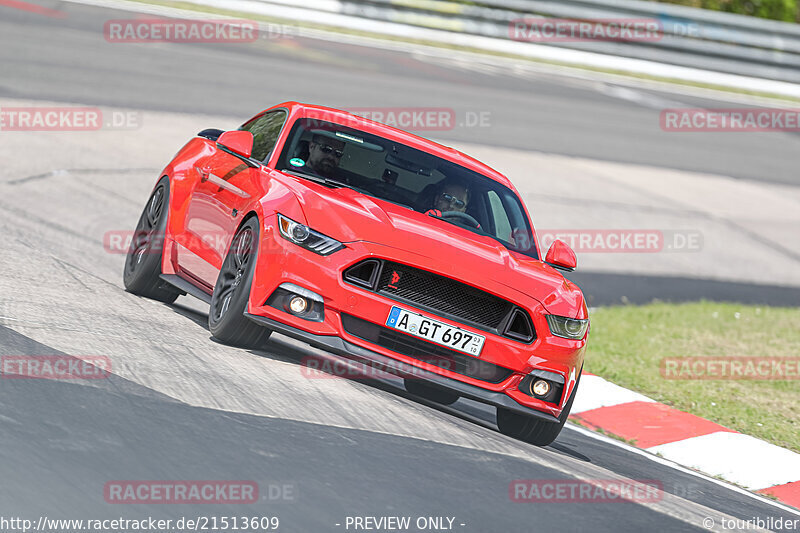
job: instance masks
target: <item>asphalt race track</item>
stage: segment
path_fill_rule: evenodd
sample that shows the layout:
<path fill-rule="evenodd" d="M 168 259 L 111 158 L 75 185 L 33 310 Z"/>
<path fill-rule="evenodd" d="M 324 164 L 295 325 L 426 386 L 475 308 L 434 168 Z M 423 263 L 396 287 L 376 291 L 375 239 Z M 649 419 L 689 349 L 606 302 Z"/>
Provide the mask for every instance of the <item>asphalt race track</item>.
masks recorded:
<path fill-rule="evenodd" d="M 40 2 L 67 15 L 63 19 L 10 8 L 0 1 L 0 105 L 79 104 L 140 111 L 146 122 L 139 130 L 39 134 L 0 131 L 0 251 L 0 353 L 20 355 L 104 356 L 113 368 L 107 379 L 63 381 L 2 379 L 0 388 L 0 517 L 95 519 L 248 516 L 278 517 L 285 532 L 345 531 L 347 516 L 451 517 L 455 531 L 480 533 L 546 531 L 707 531 L 702 521 L 738 518 L 799 518 L 794 512 L 732 486 L 684 470 L 569 424 L 552 447 L 536 448 L 498 434 L 492 411 L 464 399 L 447 409 L 413 397 L 395 380 L 348 379 L 307 373 L 302 360 L 320 352 L 275 334 L 262 351 L 247 351 L 214 343 L 206 327 L 207 306 L 184 296 L 170 306 L 133 296 L 122 289 L 123 255 L 108 252 L 107 233 L 132 229 L 161 166 L 200 125 L 234 127 L 263 107 L 291 99 L 344 107 L 416 105 L 491 112 L 492 128 L 458 128 L 435 135 L 449 143 L 542 152 L 564 158 L 702 174 L 709 184 L 718 177 L 795 201 L 800 137 L 789 134 L 667 137 L 651 124 L 659 118 L 652 101 L 678 101 L 684 108 L 709 104 L 697 97 L 642 90 L 647 106 L 599 84 L 549 75 L 522 77 L 472 70 L 399 52 L 307 39 L 230 46 L 171 44 L 137 45 L 110 44 L 103 40 L 103 21 L 134 16 L 130 13 L 58 2 Z M 800 284 L 790 266 L 798 264 L 798 244 L 779 239 L 761 251 L 759 225 L 734 227 L 724 220 L 725 231 L 745 231 L 751 238 L 725 258 L 763 254 L 776 271 L 766 277 L 755 262 L 715 279 L 709 261 L 702 277 L 690 275 L 702 256 L 676 257 L 665 272 L 637 259 L 632 273 L 598 257 L 595 270 L 575 274 L 598 304 L 617 302 L 622 286 L 629 300 L 708 298 L 783 304 L 800 303 Z M 260 489 L 257 503 L 207 505 L 109 504 L 104 498 L 104 485 L 113 480 L 253 480 Z M 636 503 L 519 503 L 509 499 L 509 484 L 516 480 L 651 480 L 664 486 L 663 498 Z M 525 184 L 528 202 L 543 190 Z M 675 217 L 701 217 L 697 212 L 680 211 Z M 708 226 L 706 240 L 718 230 Z"/>

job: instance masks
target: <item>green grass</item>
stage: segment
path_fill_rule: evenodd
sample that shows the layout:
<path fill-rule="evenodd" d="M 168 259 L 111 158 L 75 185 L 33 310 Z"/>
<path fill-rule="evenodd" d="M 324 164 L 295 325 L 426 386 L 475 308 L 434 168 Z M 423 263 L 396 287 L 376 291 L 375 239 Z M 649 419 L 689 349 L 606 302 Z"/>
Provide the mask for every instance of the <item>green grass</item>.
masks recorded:
<path fill-rule="evenodd" d="M 664 379 L 659 368 L 664 357 L 785 357 L 800 358 L 800 308 L 780 308 L 704 302 L 684 304 L 655 303 L 643 306 L 624 306 L 595 309 L 591 316 L 592 323 L 585 366 L 585 370 L 679 409 L 716 422 L 724 426 L 800 453 L 800 380 L 690 380 Z"/>

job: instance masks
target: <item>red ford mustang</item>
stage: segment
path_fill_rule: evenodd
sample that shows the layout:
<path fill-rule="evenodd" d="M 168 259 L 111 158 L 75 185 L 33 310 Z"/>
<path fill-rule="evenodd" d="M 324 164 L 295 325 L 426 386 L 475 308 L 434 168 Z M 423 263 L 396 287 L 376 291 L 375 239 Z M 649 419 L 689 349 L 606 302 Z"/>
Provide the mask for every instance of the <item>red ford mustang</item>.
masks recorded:
<path fill-rule="evenodd" d="M 124 283 L 128 291 L 169 303 L 186 292 L 210 303 L 209 330 L 218 340 L 239 346 L 260 347 L 273 331 L 299 339 L 329 352 L 400 375 L 411 393 L 448 405 L 462 396 L 495 406 L 500 431 L 540 446 L 552 443 L 564 425 L 579 383 L 589 325 L 583 293 L 556 270 L 574 270 L 575 255 L 562 241 L 555 241 L 542 261 L 534 229 L 519 195 L 506 177 L 462 153 L 396 129 L 337 110 L 290 102 L 265 110 L 235 131 L 206 130 L 187 143 L 165 168 L 139 220 L 124 266 Z"/>

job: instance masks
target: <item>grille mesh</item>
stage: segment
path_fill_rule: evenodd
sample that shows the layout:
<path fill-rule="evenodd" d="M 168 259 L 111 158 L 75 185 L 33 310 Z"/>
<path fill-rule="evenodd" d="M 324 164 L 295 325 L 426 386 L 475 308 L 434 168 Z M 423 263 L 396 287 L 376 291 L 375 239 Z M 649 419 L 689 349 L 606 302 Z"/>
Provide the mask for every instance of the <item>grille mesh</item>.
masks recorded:
<path fill-rule="evenodd" d="M 500 298 L 454 280 L 412 267 L 394 262 L 386 261 L 377 286 L 379 292 L 397 299 L 401 299 L 493 329 L 497 329 L 512 308 L 512 304 Z"/>
<path fill-rule="evenodd" d="M 512 374 L 511 370 L 411 336 L 384 326 L 378 325 L 350 315 L 342 314 L 342 321 L 345 331 L 355 336 L 390 350 L 435 366 L 490 383 L 500 383 Z"/>

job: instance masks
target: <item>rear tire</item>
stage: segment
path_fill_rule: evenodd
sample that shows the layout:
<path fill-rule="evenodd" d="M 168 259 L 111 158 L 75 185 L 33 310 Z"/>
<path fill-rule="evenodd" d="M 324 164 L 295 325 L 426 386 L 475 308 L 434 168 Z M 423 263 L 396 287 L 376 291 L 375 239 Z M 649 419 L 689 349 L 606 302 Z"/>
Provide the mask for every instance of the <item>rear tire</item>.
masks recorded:
<path fill-rule="evenodd" d="M 251 217 L 239 228 L 231 242 L 230 248 L 223 263 L 212 295 L 208 322 L 210 331 L 214 337 L 223 343 L 246 348 L 260 348 L 270 336 L 271 331 L 246 318 L 244 314 L 247 308 L 253 276 L 255 269 L 259 238 L 259 225 L 257 217 Z"/>
<path fill-rule="evenodd" d="M 450 405 L 456 402 L 461 397 L 457 394 L 428 383 L 423 382 L 418 379 L 412 378 L 405 378 L 404 383 L 406 390 L 412 394 L 443 405 Z"/>
<path fill-rule="evenodd" d="M 124 285 L 126 290 L 134 294 L 154 299 L 166 303 L 173 303 L 180 293 L 171 288 L 160 278 L 164 240 L 168 217 L 169 203 L 169 181 L 168 177 L 162 177 L 157 184 L 142 213 L 136 227 L 125 261 L 123 276 Z"/>
<path fill-rule="evenodd" d="M 538 446 L 546 446 L 552 443 L 560 433 L 569 416 L 580 382 L 581 370 L 575 387 L 559 418 L 559 423 L 550 422 L 525 414 L 499 407 L 497 409 L 497 424 L 500 432 L 506 435 Z"/>

